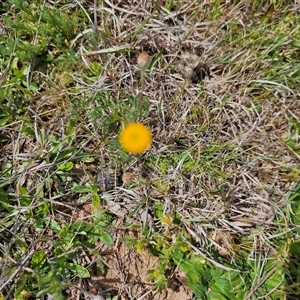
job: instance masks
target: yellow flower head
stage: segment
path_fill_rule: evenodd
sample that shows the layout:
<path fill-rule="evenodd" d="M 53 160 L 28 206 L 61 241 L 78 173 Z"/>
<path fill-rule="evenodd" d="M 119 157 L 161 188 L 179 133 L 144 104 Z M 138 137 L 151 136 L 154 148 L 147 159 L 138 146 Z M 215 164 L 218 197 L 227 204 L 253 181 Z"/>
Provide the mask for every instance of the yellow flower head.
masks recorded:
<path fill-rule="evenodd" d="M 149 129 L 144 124 L 140 123 L 133 122 L 128 124 L 127 124 L 120 134 L 120 140 L 119 138 L 120 143 L 124 149 L 125 150 L 131 153 L 136 154 L 144 152 L 144 151 L 150 147 L 152 138 L 152 135 Z"/>

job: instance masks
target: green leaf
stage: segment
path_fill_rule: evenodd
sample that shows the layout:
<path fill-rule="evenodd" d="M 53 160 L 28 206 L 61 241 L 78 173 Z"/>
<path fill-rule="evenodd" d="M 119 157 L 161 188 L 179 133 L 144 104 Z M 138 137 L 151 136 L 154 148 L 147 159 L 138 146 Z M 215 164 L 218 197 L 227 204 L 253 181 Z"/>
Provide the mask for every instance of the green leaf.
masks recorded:
<path fill-rule="evenodd" d="M 234 297 L 234 296 L 231 292 L 231 283 L 226 280 L 222 278 L 218 277 L 214 277 L 214 283 L 210 286 L 213 291 L 217 293 L 219 292 L 223 295 L 227 296 L 228 299 L 233 299 Z"/>
<path fill-rule="evenodd" d="M 2 126 L 6 124 L 6 123 L 12 119 L 12 116 L 8 115 L 8 116 L 1 117 L 0 120 L 0 126 Z"/>
<path fill-rule="evenodd" d="M 296 241 L 292 243 L 289 248 L 289 252 L 290 256 L 294 257 L 299 260 L 300 260 L 300 241 Z"/>
<path fill-rule="evenodd" d="M 156 286 L 160 292 L 167 286 L 168 281 L 165 275 L 164 274 L 160 274 L 159 278 L 156 283 Z"/>
<path fill-rule="evenodd" d="M 187 279 L 187 281 L 189 285 L 198 284 L 200 281 L 199 277 L 197 275 L 194 271 L 188 271 L 190 272 L 186 273 Z"/>
<path fill-rule="evenodd" d="M 93 192 L 91 186 L 82 186 L 78 185 L 73 188 L 75 192 L 80 193 L 88 193 Z"/>
<path fill-rule="evenodd" d="M 39 138 L 38 136 L 39 140 L 39 141 L 41 145 L 41 147 L 44 147 L 45 145 L 45 134 L 46 136 L 45 129 L 43 128 L 41 128 Z"/>
<path fill-rule="evenodd" d="M 29 206 L 31 201 L 31 199 L 28 193 L 27 189 L 21 186 L 17 187 L 19 188 L 19 194 L 21 197 L 21 205 L 24 206 Z"/>
<path fill-rule="evenodd" d="M 74 166 L 73 162 L 69 162 L 71 161 L 67 162 L 66 162 L 58 165 L 58 169 L 61 171 L 67 172 L 72 170 Z"/>
<path fill-rule="evenodd" d="M 10 202 L 8 197 L 7 192 L 2 189 L 0 189 L 0 212 L 4 210 L 5 209 L 9 211 L 10 211 Z"/>
<path fill-rule="evenodd" d="M 95 192 L 95 194 L 98 193 L 99 189 L 97 185 L 92 185 L 91 188 L 94 194 Z"/>
<path fill-rule="evenodd" d="M 292 46 L 295 47 L 300 48 L 300 40 L 293 40 L 292 42 Z"/>
<path fill-rule="evenodd" d="M 194 267 L 192 263 L 188 260 L 183 260 L 178 266 L 180 270 L 185 271 L 183 272 L 187 273 L 194 269 Z"/>
<path fill-rule="evenodd" d="M 67 236 L 69 232 L 69 227 L 65 225 L 64 224 L 59 233 L 59 236 L 63 237 L 67 237 Z"/>
<path fill-rule="evenodd" d="M 110 233 L 104 230 L 100 233 L 100 240 L 105 244 L 109 246 L 112 246 L 113 244 L 113 239 Z"/>
<path fill-rule="evenodd" d="M 193 269 L 195 273 L 199 276 L 203 276 L 203 274 L 205 271 L 205 267 L 207 262 L 206 259 L 198 255 L 197 255 L 190 257 L 190 261 L 193 266 Z"/>
<path fill-rule="evenodd" d="M 31 265 L 33 269 L 37 268 L 41 268 L 45 262 L 46 261 L 46 257 L 45 253 L 41 250 L 37 250 L 33 255 L 31 259 Z"/>
<path fill-rule="evenodd" d="M 109 214 L 103 210 L 97 209 L 96 208 L 93 212 L 94 220 L 95 220 L 95 224 L 101 227 L 106 227 L 112 223 L 113 219 L 112 215 Z"/>
<path fill-rule="evenodd" d="M 228 298 L 224 297 L 221 293 L 213 291 L 211 291 L 208 295 L 208 299 L 211 300 L 228 300 Z M 229 298 L 232 299 L 234 298 Z"/>
<path fill-rule="evenodd" d="M 180 252 L 180 249 L 175 249 L 172 255 L 172 257 L 174 261 L 176 264 L 180 264 L 184 256 L 184 254 L 181 250 Z"/>
<path fill-rule="evenodd" d="M 69 120 L 68 124 L 67 122 L 66 132 L 67 136 L 71 136 L 72 137 L 76 135 L 76 125 L 74 121 L 73 120 Z"/>
<path fill-rule="evenodd" d="M 189 283 L 189 286 L 197 298 L 198 299 L 206 299 L 205 292 L 205 288 L 201 285 L 198 283 Z"/>
<path fill-rule="evenodd" d="M 83 157 L 81 160 L 83 161 L 81 162 L 90 163 L 95 161 L 95 158 L 93 157 Z"/>
<path fill-rule="evenodd" d="M 88 234 L 88 241 L 93 244 L 97 242 L 100 238 L 102 229 L 98 228 L 95 225 Z"/>
<path fill-rule="evenodd" d="M 278 267 L 278 271 L 275 272 L 273 276 L 269 278 L 266 282 L 266 287 L 268 291 L 275 291 L 275 288 L 278 293 L 283 287 L 283 283 L 284 284 L 280 268 L 280 264 Z"/>
<path fill-rule="evenodd" d="M 57 156 L 57 161 L 63 161 L 68 159 L 77 153 L 78 149 L 74 148 L 70 148 L 66 150 L 61 150 L 62 146 L 62 145 L 61 141 L 55 148 L 51 149 L 51 153 L 55 153 L 55 156 L 57 152 L 59 152 Z"/>
<path fill-rule="evenodd" d="M 129 247 L 133 248 L 137 243 L 137 238 L 124 237 L 126 238 L 121 238 L 120 240 L 125 242 Z"/>
<path fill-rule="evenodd" d="M 51 217 L 50 222 L 49 226 L 50 224 L 50 229 L 57 233 L 61 231 L 62 227 L 61 226 L 57 221 L 52 218 Z"/>
<path fill-rule="evenodd" d="M 90 274 L 88 270 L 85 268 L 77 264 L 73 263 L 69 263 L 68 265 L 71 271 L 76 275 L 81 278 L 90 278 Z"/>
<path fill-rule="evenodd" d="M 94 194 L 92 200 L 92 204 L 94 207 L 98 207 L 100 204 L 100 198 L 98 194 Z"/>
<path fill-rule="evenodd" d="M 160 202 L 156 202 L 155 205 L 155 209 L 154 207 L 155 213 L 156 218 L 161 218 L 163 216 L 164 210 L 164 205 Z"/>
<path fill-rule="evenodd" d="M 20 0 L 13 0 L 10 2 L 12 2 L 23 11 L 30 15 L 31 16 L 32 16 L 32 12 L 30 8 L 26 5 L 24 1 Z"/>

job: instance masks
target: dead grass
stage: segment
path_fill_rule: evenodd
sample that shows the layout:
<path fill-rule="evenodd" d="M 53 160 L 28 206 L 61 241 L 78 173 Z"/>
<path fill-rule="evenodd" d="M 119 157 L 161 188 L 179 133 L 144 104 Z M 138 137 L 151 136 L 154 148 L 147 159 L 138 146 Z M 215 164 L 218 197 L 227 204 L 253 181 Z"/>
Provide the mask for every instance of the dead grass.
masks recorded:
<path fill-rule="evenodd" d="M 282 62 L 273 63 L 281 57 L 276 52 L 277 47 L 287 57 L 294 56 L 296 52 L 288 41 L 296 34 L 289 31 L 286 40 L 278 41 L 274 29 L 282 16 L 286 3 L 274 7 L 266 5 L 257 10 L 250 1 L 241 1 L 236 5 L 221 3 L 220 8 L 208 1 L 174 1 L 171 11 L 166 9 L 166 1 L 104 1 L 99 4 L 91 1 L 81 4 L 78 0 L 60 9 L 78 9 L 86 16 L 88 27 L 83 28 L 69 44 L 76 53 L 79 68 L 44 74 L 45 84 L 30 100 L 30 107 L 23 113 L 25 120 L 17 120 L 2 127 L 2 134 L 8 137 L 8 142 L 1 144 L 1 165 L 11 163 L 10 170 L 13 176 L 4 183 L 19 197 L 24 186 L 32 197 L 23 211 L 27 212 L 45 203 L 50 205 L 49 218 L 68 226 L 78 219 L 94 224 L 90 216 L 95 212 L 86 208 L 82 194 L 74 193 L 71 182 L 75 181 L 81 185 L 94 181 L 96 174 L 103 165 L 120 165 L 123 171 L 132 170 L 135 174 L 134 182 L 101 195 L 102 205 L 118 219 L 110 229 L 114 238 L 114 247 L 96 245 L 92 252 L 87 254 L 90 270 L 96 270 L 97 252 L 107 271 L 72 283 L 76 288 L 68 292 L 69 299 L 89 299 L 78 292 L 78 287 L 95 295 L 101 290 L 113 296 L 118 295 L 123 299 L 192 299 L 192 294 L 179 270 L 175 268 L 169 279 L 169 287 L 162 293 L 157 292 L 153 283 L 147 281 L 148 269 L 155 269 L 158 258 L 149 255 L 148 250 L 137 252 L 122 242 L 123 237 L 143 238 L 141 231 L 147 227 L 154 232 L 163 232 L 167 235 L 188 235 L 190 247 L 219 268 L 229 268 L 215 259 L 212 248 L 229 262 L 238 259 L 242 248 L 254 253 L 276 253 L 276 236 L 279 216 L 285 215 L 287 195 L 295 181 L 292 177 L 292 167 L 299 165 L 299 156 L 285 145 L 284 139 L 290 132 L 292 118 L 300 122 L 299 94 L 293 81 L 288 78 L 288 72 L 280 73 Z M 125 107 L 134 107 L 134 101 L 140 92 L 140 73 L 136 65 L 137 55 L 146 50 L 153 58 L 144 80 L 143 98 L 149 105 L 148 117 L 137 117 L 151 128 L 154 139 L 151 149 L 140 157 L 116 158 L 119 154 L 114 143 L 122 121 L 133 118 Z M 210 68 L 212 77 L 197 85 L 184 81 L 175 66 L 184 51 L 196 53 Z M 27 266 L 34 249 L 46 249 L 49 243 L 40 242 L 50 228 L 44 228 L 39 236 L 27 233 L 33 224 L 28 223 L 23 232 L 18 233 L 18 224 L 3 230 L 10 238 L 10 242 L 1 245 L 1 252 L 8 257 L 14 242 L 11 238 L 28 234 L 32 245 L 20 258 L 23 268 Z M 51 139 L 40 140 L 43 130 L 46 137 L 53 136 L 61 143 L 61 151 L 73 150 L 63 162 L 74 161 L 76 165 L 70 173 L 54 168 L 59 161 L 60 151 L 54 152 Z M 173 216 L 176 212 L 181 218 L 182 226 L 167 230 L 154 213 L 154 206 L 163 203 L 163 216 Z M 19 133 L 31 121 L 34 125 L 34 131 L 26 135 Z M 96 158 L 92 164 L 85 164 L 80 158 L 88 155 Z M 290 2 L 289 12 L 296 12 L 299 8 L 297 2 Z M 122 108 L 124 115 L 114 117 L 115 107 Z M 95 111 L 101 101 L 105 104 L 100 116 Z M 8 287 L 11 280 L 2 274 L 2 279 Z M 45 193 L 41 204 L 38 196 L 42 189 Z M 267 74 L 270 68 L 277 72 L 273 77 Z M 14 287 L 12 283 L 5 293 L 9 295 Z M 21 211 L 16 216 L 19 224 L 22 218 Z M 244 238 L 252 235 L 253 239 L 244 243 Z M 56 240 L 56 236 L 50 236 L 50 244 Z M 15 259 L 7 258 L 5 264 L 9 264 Z M 48 250 L 49 256 L 53 255 L 52 246 Z M 83 65 L 91 74 L 83 73 Z M 76 125 L 72 132 L 72 116 Z M 287 63 L 286 68 L 293 72 L 291 65 Z M 299 25 L 292 25 L 299 33 Z M 249 300 L 255 289 L 248 294 Z M 95 71 L 95 65 L 102 67 Z M 78 149 L 73 149 L 75 141 Z"/>

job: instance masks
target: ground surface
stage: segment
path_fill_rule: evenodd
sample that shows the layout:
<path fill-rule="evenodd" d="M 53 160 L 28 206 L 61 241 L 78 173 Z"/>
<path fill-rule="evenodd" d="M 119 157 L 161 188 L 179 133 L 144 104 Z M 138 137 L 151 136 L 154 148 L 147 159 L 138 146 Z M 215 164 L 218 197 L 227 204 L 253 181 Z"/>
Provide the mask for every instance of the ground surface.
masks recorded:
<path fill-rule="evenodd" d="M 295 1 L 196 1 L 34 1 L 26 6 L 21 0 L 1 3 L 0 63 L 1 67 L 0 108 L 0 216 L 1 252 L 0 298 L 11 299 L 215 299 L 295 299 L 299 296 L 300 156 L 299 136 L 300 126 L 300 47 L 299 2 Z M 152 131 L 152 146 L 142 154 L 132 155 L 123 150 L 119 140 L 120 131 L 130 122 L 141 122 Z M 141 70 L 137 65 L 137 56 L 144 51 L 152 57 L 147 70 Z"/>

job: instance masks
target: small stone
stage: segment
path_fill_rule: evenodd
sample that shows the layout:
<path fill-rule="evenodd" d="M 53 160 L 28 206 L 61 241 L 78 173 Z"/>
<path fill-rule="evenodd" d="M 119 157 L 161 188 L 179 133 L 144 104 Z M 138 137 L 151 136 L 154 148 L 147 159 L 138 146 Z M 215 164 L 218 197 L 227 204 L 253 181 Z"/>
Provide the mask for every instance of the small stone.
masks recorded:
<path fill-rule="evenodd" d="M 177 66 L 180 72 L 184 79 L 190 80 L 192 83 L 196 84 L 202 81 L 203 81 L 206 76 L 210 79 L 210 70 L 207 64 L 201 62 L 201 61 L 200 57 L 192 53 L 186 52 L 184 52 L 181 56 L 181 58 L 178 63 Z"/>
<path fill-rule="evenodd" d="M 137 64 L 140 69 L 145 70 L 148 66 L 151 61 L 152 58 L 151 57 L 147 52 L 143 52 L 141 53 L 140 53 L 137 59 Z"/>
<path fill-rule="evenodd" d="M 126 184 L 132 182 L 134 178 L 134 174 L 130 172 L 124 172 L 122 176 L 122 180 L 124 184 Z"/>
<path fill-rule="evenodd" d="M 116 187 L 121 185 L 120 178 L 120 174 L 118 169 L 116 169 L 108 167 L 104 167 L 97 175 L 97 177 L 96 181 L 99 188 L 101 192 L 105 192 L 111 190 L 112 190 Z"/>

